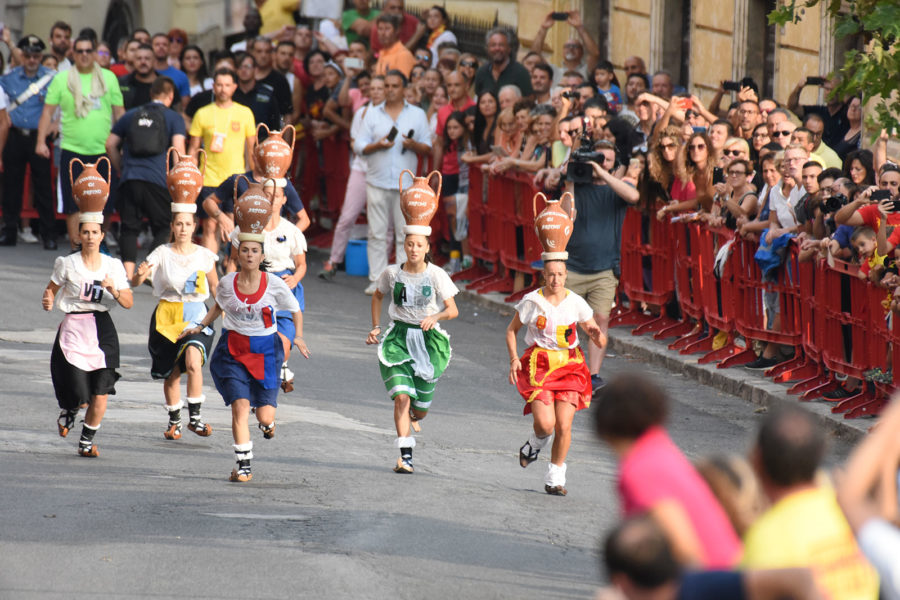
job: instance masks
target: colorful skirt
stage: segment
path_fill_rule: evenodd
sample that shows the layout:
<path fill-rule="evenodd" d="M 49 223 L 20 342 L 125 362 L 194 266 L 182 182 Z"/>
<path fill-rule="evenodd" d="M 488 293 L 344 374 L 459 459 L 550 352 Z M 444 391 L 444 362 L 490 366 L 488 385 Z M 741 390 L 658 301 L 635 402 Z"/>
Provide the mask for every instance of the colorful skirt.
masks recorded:
<path fill-rule="evenodd" d="M 420 326 L 395 320 L 388 329 L 378 350 L 381 374 L 386 389 L 392 399 L 402 394 L 408 395 L 415 409 L 424 413 L 430 408 L 435 388 L 435 383 L 443 373 L 449 363 L 452 351 L 449 342 L 449 335 L 437 326 L 428 331 L 423 331 Z"/>
<path fill-rule="evenodd" d="M 247 336 L 223 328 L 210 361 L 210 372 L 215 386 L 228 407 L 237 399 L 248 399 L 254 408 L 266 405 L 277 406 L 277 398 L 279 390 L 281 366 L 284 360 L 284 350 L 279 336 L 275 334 L 260 336 Z"/>
<path fill-rule="evenodd" d="M 161 300 L 151 317 L 148 340 L 148 348 L 151 358 L 151 376 L 155 379 L 163 379 L 169 376 L 177 365 L 182 374 L 186 371 L 185 359 L 184 355 L 187 348 L 192 346 L 198 349 L 201 355 L 201 365 L 205 364 L 212 346 L 214 331 L 208 327 L 198 333 L 178 339 L 183 330 L 198 325 L 207 314 L 207 306 L 202 302 L 172 302 Z"/>
<path fill-rule="evenodd" d="M 522 414 L 532 413 L 532 402 L 536 400 L 548 405 L 559 401 L 571 403 L 579 410 L 589 407 L 592 394 L 590 375 L 583 353 L 579 347 L 561 350 L 549 350 L 533 345 L 527 349 L 521 358 L 522 367 L 517 376 L 517 388 L 526 403 Z"/>
<path fill-rule="evenodd" d="M 289 311 L 278 311 L 276 314 L 277 327 L 278 333 L 284 336 L 288 340 L 292 342 L 296 334 L 296 330 L 294 326 L 292 313 Z M 303 284 L 299 282 L 292 291 L 299 304 L 301 312 L 305 310 L 305 301 Z M 295 270 L 289 269 L 271 273 L 280 278 L 284 275 L 293 275 Z"/>
<path fill-rule="evenodd" d="M 66 410 L 74 410 L 84 404 L 88 404 L 93 396 L 115 394 L 115 384 L 120 376 L 115 370 L 119 365 L 119 343 L 116 329 L 108 312 L 102 311 L 66 314 L 58 330 L 51 354 L 51 376 L 59 407 Z"/>

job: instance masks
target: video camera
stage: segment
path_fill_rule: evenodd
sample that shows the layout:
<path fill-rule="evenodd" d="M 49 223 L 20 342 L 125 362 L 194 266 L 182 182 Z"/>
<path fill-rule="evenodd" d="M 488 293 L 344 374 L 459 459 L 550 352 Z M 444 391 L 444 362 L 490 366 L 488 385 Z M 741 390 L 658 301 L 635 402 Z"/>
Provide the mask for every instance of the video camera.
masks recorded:
<path fill-rule="evenodd" d="M 568 163 L 566 174 L 566 179 L 574 183 L 591 183 L 593 179 L 593 167 L 588 163 L 595 162 L 603 166 L 605 158 L 603 154 L 594 150 L 594 142 L 589 131 L 588 121 L 585 117 L 580 139 L 580 146 L 571 153 Z M 616 157 L 614 166 L 612 170 L 619 166 L 618 157 Z"/>
<path fill-rule="evenodd" d="M 835 194 L 826 199 L 824 203 L 824 213 L 834 213 L 841 209 L 844 206 L 850 202 L 847 196 L 843 194 Z"/>

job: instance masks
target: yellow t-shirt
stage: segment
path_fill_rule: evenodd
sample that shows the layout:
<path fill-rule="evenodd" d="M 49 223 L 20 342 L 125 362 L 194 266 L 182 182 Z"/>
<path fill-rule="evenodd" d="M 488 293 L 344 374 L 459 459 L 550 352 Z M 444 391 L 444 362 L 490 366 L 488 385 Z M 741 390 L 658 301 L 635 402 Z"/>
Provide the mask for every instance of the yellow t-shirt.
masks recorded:
<path fill-rule="evenodd" d="M 745 535 L 743 558 L 740 567 L 752 569 L 810 567 L 818 585 L 833 600 L 878 600 L 879 578 L 860 551 L 852 531 L 837 503 L 833 489 L 815 488 L 794 493 L 782 499 L 754 523 Z"/>
<path fill-rule="evenodd" d="M 270 32 L 279 30 L 283 26 L 287 25 L 291 26 L 295 25 L 293 13 L 299 6 L 299 0 L 266 0 L 259 9 L 262 25 L 260 30 L 260 34 L 264 35 Z"/>
<path fill-rule="evenodd" d="M 193 137 L 201 137 L 206 154 L 207 162 L 203 185 L 216 187 L 233 174 L 245 172 L 244 151 L 246 138 L 255 138 L 256 133 L 253 113 L 248 107 L 234 102 L 227 110 L 212 103 L 199 109 L 192 120 L 189 135 Z"/>

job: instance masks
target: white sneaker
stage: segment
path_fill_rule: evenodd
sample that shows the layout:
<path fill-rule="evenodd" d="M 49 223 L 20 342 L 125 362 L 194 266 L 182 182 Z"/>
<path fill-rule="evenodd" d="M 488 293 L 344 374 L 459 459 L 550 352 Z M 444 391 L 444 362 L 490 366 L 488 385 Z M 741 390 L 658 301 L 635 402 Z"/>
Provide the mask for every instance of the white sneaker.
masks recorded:
<path fill-rule="evenodd" d="M 30 227 L 24 228 L 22 232 L 18 235 L 19 240 L 25 243 L 30 244 L 38 243 L 39 239 L 33 234 Z"/>
<path fill-rule="evenodd" d="M 374 295 L 374 294 L 377 289 L 377 283 L 375 282 L 371 282 L 366 288 L 364 292 L 366 295 L 370 296 Z"/>

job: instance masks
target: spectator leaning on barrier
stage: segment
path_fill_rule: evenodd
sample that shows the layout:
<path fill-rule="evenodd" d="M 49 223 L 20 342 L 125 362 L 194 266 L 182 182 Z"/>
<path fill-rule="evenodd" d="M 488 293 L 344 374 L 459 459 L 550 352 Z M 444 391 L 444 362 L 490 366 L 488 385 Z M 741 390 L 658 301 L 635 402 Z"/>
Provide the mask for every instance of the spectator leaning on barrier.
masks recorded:
<path fill-rule="evenodd" d="M 121 219 L 120 251 L 127 276 L 130 280 L 134 275 L 137 253 L 137 237 L 142 228 L 144 218 L 148 218 L 154 238 L 148 252 L 168 240 L 172 215 L 170 207 L 171 200 L 166 184 L 166 161 L 168 148 L 173 147 L 181 154 L 185 153 L 186 131 L 183 118 L 171 108 L 176 92 L 174 84 L 168 77 L 160 76 L 151 85 L 149 102 L 126 112 L 115 124 L 106 142 L 106 149 L 113 167 L 120 173 L 117 206 Z"/>
<path fill-rule="evenodd" d="M 408 81 L 401 71 L 392 70 L 385 77 L 385 102 L 367 111 L 358 137 L 354 141 L 354 152 L 366 158 L 367 215 L 369 226 L 367 247 L 370 283 L 366 290 L 367 294 L 372 295 L 376 288 L 376 279 L 387 266 L 389 253 L 387 235 L 389 223 L 393 222 L 395 241 L 396 262 L 401 263 L 405 261 L 404 240 L 403 234 L 405 222 L 400 209 L 398 183 L 403 170 L 408 169 L 415 172 L 419 156 L 425 156 L 432 152 L 431 135 L 424 111 L 420 108 L 408 104 L 404 99 L 403 93 Z M 390 136 L 392 128 L 396 130 L 394 136 Z"/>
<path fill-rule="evenodd" d="M 614 146 L 603 141 L 594 147 L 603 159 L 602 163 L 590 162 L 593 180 L 589 183 L 566 182 L 566 190 L 573 194 L 578 215 L 568 247 L 568 288 L 585 299 L 593 310 L 595 320 L 605 335 L 620 272 L 621 233 L 627 205 L 635 205 L 640 198 L 637 189 L 617 178 L 621 174 Z M 595 390 L 604 384 L 599 372 L 603 362 L 604 350 L 590 343 L 589 348 L 589 370 L 592 376 L 592 383 Z"/>
<path fill-rule="evenodd" d="M 95 61 L 95 44 L 90 38 L 80 37 L 74 42 L 75 56 L 74 68 L 58 73 L 53 79 L 48 90 L 39 124 L 35 153 L 46 158 L 50 158 L 50 150 L 46 142 L 55 111 L 59 108 L 62 114 L 60 126 L 62 136 L 59 179 L 57 188 L 66 218 L 70 244 L 74 249 L 79 238 L 78 231 L 79 223 L 78 208 L 73 199 L 68 170 L 70 162 L 76 158 L 86 163 L 95 163 L 105 152 L 105 143 L 113 124 L 124 112 L 122 96 L 116 77 L 112 72 L 101 68 Z M 104 227 L 110 222 L 106 218 Z"/>
<path fill-rule="evenodd" d="M 475 87 L 476 95 L 480 95 L 484 91 L 491 89 L 497 92 L 508 84 L 516 85 L 524 96 L 529 96 L 533 93 L 530 75 L 527 69 L 515 60 L 514 50 L 518 43 L 514 33 L 507 28 L 497 27 L 488 32 L 486 39 L 487 53 L 491 59 L 479 68 L 475 76 Z"/>
<path fill-rule="evenodd" d="M 37 36 L 27 35 L 20 40 L 17 46 L 23 53 L 23 64 L 0 78 L 0 86 L 11 104 L 0 115 L 0 145 L 2 149 L 3 181 L 3 204 L 4 228 L 0 236 L 0 245 L 11 246 L 17 242 L 26 167 L 30 165 L 33 196 L 33 205 L 40 217 L 40 232 L 45 250 L 57 249 L 55 226 L 55 211 L 52 196 L 50 159 L 36 153 L 38 123 L 42 113 L 49 85 L 54 76 L 54 72 L 40 64 L 44 44 Z M 7 112 L 11 121 L 8 138 L 4 130 L 7 125 Z"/>
<path fill-rule="evenodd" d="M 750 461 L 771 504 L 770 508 L 749 529 L 744 539 L 744 551 L 741 566 L 749 569 L 800 567 L 810 567 L 817 584 L 833 600 L 878 598 L 878 576 L 860 551 L 847 520 L 841 512 L 833 490 L 826 484 L 816 482 L 816 475 L 824 455 L 826 444 L 823 429 L 811 412 L 794 405 L 786 405 L 769 413 L 763 421 L 750 454 Z"/>

